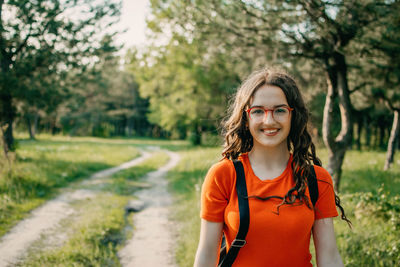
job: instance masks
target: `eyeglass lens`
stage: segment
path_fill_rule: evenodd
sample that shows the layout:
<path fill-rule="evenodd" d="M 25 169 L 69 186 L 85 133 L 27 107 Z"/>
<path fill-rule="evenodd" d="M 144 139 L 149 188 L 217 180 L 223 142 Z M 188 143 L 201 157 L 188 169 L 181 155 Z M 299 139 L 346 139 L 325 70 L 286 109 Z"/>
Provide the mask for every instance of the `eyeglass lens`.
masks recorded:
<path fill-rule="evenodd" d="M 249 112 L 251 119 L 258 121 L 262 120 L 266 117 L 266 112 L 272 111 L 272 117 L 277 121 L 284 121 L 289 117 L 290 111 L 287 107 L 279 107 L 272 109 L 265 109 L 261 107 L 252 107 Z"/>

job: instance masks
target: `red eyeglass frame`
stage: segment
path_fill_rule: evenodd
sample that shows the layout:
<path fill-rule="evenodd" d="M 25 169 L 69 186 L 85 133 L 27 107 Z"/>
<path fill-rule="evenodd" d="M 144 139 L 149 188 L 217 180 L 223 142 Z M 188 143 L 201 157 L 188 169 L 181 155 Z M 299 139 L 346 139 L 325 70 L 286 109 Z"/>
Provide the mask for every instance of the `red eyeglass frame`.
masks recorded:
<path fill-rule="evenodd" d="M 284 106 L 276 107 L 271 109 L 265 108 L 261 106 L 255 106 L 253 107 L 252 107 L 246 110 L 246 111 L 248 114 L 249 118 L 251 118 L 251 117 L 250 113 L 252 109 L 256 108 L 260 108 L 264 110 L 265 112 L 265 116 L 267 116 L 268 112 L 271 111 L 272 111 L 272 116 L 274 119 L 275 121 L 274 113 L 273 111 L 279 108 L 284 108 L 288 110 L 290 111 L 288 112 L 292 112 L 295 109 L 288 106 Z"/>

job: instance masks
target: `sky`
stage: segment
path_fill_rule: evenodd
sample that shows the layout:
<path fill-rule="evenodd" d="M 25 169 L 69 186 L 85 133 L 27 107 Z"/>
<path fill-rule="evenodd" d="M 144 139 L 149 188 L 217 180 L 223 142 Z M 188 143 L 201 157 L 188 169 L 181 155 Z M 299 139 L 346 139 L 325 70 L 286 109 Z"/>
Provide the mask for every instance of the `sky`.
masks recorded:
<path fill-rule="evenodd" d="M 123 6 L 121 12 L 121 20 L 117 26 L 119 30 L 126 29 L 128 30 L 124 33 L 120 34 L 117 38 L 117 43 L 120 44 L 125 43 L 124 51 L 133 46 L 140 46 L 146 44 L 145 32 L 146 26 L 145 17 L 149 14 L 150 10 L 150 4 L 149 0 L 123 0 Z"/>

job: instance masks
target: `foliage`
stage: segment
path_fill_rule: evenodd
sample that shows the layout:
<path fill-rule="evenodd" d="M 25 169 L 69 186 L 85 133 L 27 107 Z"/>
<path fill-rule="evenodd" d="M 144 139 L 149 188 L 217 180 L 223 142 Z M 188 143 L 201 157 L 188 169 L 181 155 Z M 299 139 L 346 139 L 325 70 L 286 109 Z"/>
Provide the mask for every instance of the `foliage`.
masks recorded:
<path fill-rule="evenodd" d="M 66 133 L 73 135 L 88 135 L 104 137 L 117 136 L 150 135 L 151 126 L 147 120 L 145 115 L 148 107 L 148 100 L 140 97 L 137 84 L 133 76 L 121 69 L 120 58 L 115 55 L 115 49 L 109 44 L 113 40 L 108 38 L 102 42 L 104 47 L 98 54 L 99 62 L 93 66 L 84 74 L 77 76 L 76 72 L 71 75 L 71 79 L 77 80 L 77 84 L 71 91 L 71 97 L 64 104 L 58 115 L 60 119 L 59 127 Z"/>
<path fill-rule="evenodd" d="M 217 122 L 223 117 L 227 100 L 229 95 L 239 82 L 238 76 L 231 70 L 232 62 L 228 55 L 220 54 L 207 57 L 207 48 L 195 40 L 189 41 L 181 36 L 175 35 L 166 46 L 158 48 L 152 47 L 140 55 L 136 52 L 132 54 L 131 63 L 131 71 L 138 80 L 140 93 L 144 97 L 149 98 L 150 104 L 148 117 L 151 122 L 170 132 L 175 136 L 183 138 L 190 132 L 194 144 L 200 144 L 202 131 L 215 131 L 218 126 Z"/>
<path fill-rule="evenodd" d="M 338 246 L 344 260 L 345 266 L 396 266 L 399 262 L 400 258 L 399 225 L 400 227 L 399 214 L 400 210 L 399 199 L 399 195 L 393 196 L 388 192 L 385 192 L 381 186 L 377 192 L 346 194 L 342 198 L 346 205 L 346 209 L 352 211 L 353 231 L 349 232 L 341 224 L 335 223 L 338 240 Z"/>
<path fill-rule="evenodd" d="M 70 84 L 65 75 L 70 70 L 84 71 L 86 66 L 95 64 L 99 44 L 105 31 L 115 22 L 119 14 L 120 1 L 91 1 L 79 0 L 55 1 L 51 0 L 41 1 L 13 0 L 0 1 L 0 109 L 1 125 L 6 127 L 5 136 L 7 147 L 13 150 L 13 124 L 17 111 L 27 116 L 33 113 L 44 113 L 53 117 L 54 125 L 55 109 L 66 96 L 65 90 Z M 19 111 L 15 105 L 19 102 Z"/>
<path fill-rule="evenodd" d="M 365 87 L 360 79 L 350 78 L 354 65 L 352 59 L 356 62 L 360 54 L 356 49 L 366 43 L 363 38 L 371 28 L 389 29 L 390 27 L 386 17 L 396 18 L 397 1 L 359 1 L 355 2 L 337 1 L 305 1 L 301 0 L 287 1 L 162 1 L 153 0 L 152 5 L 153 18 L 149 23 L 150 28 L 157 34 L 167 29 L 172 33 L 172 41 L 175 35 L 183 36 L 187 41 L 207 47 L 206 52 L 199 50 L 206 56 L 224 53 L 241 59 L 248 64 L 234 63 L 232 69 L 240 76 L 261 65 L 277 64 L 300 76 L 301 81 L 310 81 L 310 86 L 317 92 L 313 95 L 318 95 L 320 79 L 303 74 L 310 70 L 316 75 L 324 74 L 326 81 L 325 105 L 321 124 L 319 120 L 315 125 L 321 125 L 324 143 L 327 148 L 331 150 L 329 163 L 327 168 L 333 175 L 336 189 L 339 189 L 342 162 L 347 149 L 352 144 L 353 130 L 353 121 L 359 113 L 355 112 L 351 100 L 358 97 L 350 98 L 350 94 Z M 349 87 L 348 79 L 352 79 L 354 88 Z M 379 128 L 384 129 L 381 125 L 388 125 L 380 120 Z M 380 137 L 384 136 L 384 130 L 381 130 Z M 340 112 L 340 116 L 332 115 Z M 367 107 L 372 104 L 369 100 Z"/>

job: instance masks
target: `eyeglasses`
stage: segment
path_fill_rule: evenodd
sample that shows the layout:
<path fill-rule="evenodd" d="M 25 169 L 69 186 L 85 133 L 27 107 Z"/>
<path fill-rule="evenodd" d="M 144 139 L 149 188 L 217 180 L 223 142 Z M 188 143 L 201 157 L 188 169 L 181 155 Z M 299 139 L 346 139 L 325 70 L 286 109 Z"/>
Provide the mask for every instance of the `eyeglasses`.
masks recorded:
<path fill-rule="evenodd" d="M 277 108 L 270 109 L 258 106 L 254 107 L 253 107 L 246 110 L 251 120 L 255 122 L 259 122 L 263 120 L 269 111 L 272 111 L 272 116 L 275 121 L 280 122 L 284 122 L 289 118 L 290 112 L 294 109 L 287 106 L 275 107 Z"/>

